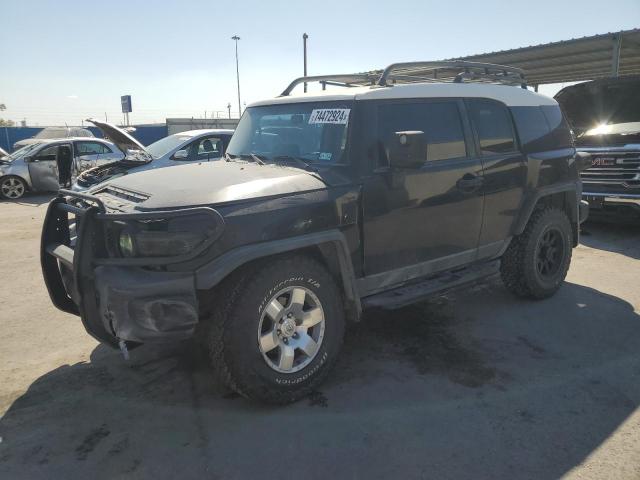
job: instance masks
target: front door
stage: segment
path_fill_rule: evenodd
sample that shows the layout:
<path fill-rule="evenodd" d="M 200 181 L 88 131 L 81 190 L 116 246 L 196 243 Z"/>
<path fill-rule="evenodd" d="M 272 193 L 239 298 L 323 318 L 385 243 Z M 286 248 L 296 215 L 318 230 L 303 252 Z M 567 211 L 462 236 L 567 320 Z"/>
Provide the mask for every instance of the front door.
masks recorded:
<path fill-rule="evenodd" d="M 362 281 L 361 293 L 365 295 L 417 278 L 475 261 L 482 221 L 483 200 L 482 189 L 483 175 L 481 162 L 475 154 L 471 129 L 465 115 L 464 102 L 457 100 L 415 100 L 380 103 L 370 117 L 377 118 L 375 146 L 369 149 L 378 158 L 373 174 L 366 178 L 363 185 L 364 263 L 365 277 Z M 425 162 L 420 168 L 393 169 L 389 166 L 388 154 L 392 139 L 398 131 L 423 131 L 426 139 Z"/>
<path fill-rule="evenodd" d="M 55 145 L 44 148 L 29 159 L 28 163 L 28 167 L 33 189 L 37 191 L 57 191 L 59 188 L 59 180 L 57 162 L 57 156 L 59 145 Z"/>

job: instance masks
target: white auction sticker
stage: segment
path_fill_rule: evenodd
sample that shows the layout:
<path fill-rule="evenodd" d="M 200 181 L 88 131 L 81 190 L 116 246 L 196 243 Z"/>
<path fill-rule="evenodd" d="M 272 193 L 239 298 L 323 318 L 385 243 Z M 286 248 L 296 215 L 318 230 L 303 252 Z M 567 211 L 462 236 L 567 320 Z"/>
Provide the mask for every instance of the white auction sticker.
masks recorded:
<path fill-rule="evenodd" d="M 308 124 L 347 124 L 349 116 L 350 109 L 314 109 L 311 113 Z"/>

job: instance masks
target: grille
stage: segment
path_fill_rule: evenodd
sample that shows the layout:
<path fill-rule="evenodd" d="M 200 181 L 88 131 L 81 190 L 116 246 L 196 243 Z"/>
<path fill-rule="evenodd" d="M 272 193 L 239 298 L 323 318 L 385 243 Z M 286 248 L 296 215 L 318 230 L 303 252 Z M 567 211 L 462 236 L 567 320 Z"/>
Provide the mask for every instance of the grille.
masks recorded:
<path fill-rule="evenodd" d="M 640 151 L 635 152 L 621 152 L 591 153 L 593 166 L 583 171 L 581 175 L 583 183 L 588 184 L 615 185 L 621 185 L 627 188 L 640 188 Z"/>

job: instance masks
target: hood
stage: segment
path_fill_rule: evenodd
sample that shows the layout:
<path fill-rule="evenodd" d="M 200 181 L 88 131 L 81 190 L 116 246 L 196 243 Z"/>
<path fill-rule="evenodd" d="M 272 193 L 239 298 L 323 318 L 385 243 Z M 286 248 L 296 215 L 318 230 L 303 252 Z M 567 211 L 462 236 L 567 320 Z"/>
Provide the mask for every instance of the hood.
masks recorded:
<path fill-rule="evenodd" d="M 262 197 L 283 195 L 327 188 L 327 183 L 311 173 L 300 169 L 271 164 L 261 165 L 254 163 L 217 161 L 183 165 L 134 173 L 114 179 L 103 186 L 98 186 L 92 193 L 100 195 L 105 193 L 126 198 L 136 198 L 137 208 L 141 210 L 174 208 L 201 205 L 211 205 L 252 199 Z"/>
<path fill-rule="evenodd" d="M 555 96 L 574 132 L 579 136 L 584 133 L 602 126 L 640 122 L 640 75 L 600 79 L 566 87 L 558 92 Z"/>
<path fill-rule="evenodd" d="M 151 157 L 145 147 L 125 130 L 108 123 L 99 121 L 94 119 L 87 119 L 87 121 L 93 124 L 101 130 L 104 136 L 113 142 L 122 152 L 126 154 L 128 150 L 138 150 L 144 152 L 150 159 Z"/>

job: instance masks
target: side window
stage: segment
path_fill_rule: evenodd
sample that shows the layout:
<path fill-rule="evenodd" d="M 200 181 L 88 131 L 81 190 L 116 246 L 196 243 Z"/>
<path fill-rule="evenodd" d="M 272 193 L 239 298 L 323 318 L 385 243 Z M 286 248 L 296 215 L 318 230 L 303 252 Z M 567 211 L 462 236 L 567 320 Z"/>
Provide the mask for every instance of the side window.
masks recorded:
<path fill-rule="evenodd" d="M 54 161 L 57 157 L 58 145 L 48 147 L 44 148 L 36 154 L 34 158 L 40 161 Z"/>
<path fill-rule="evenodd" d="M 96 142 L 76 142 L 76 156 L 89 155 L 93 155 L 105 153 L 111 153 L 111 150 L 103 144 Z"/>
<path fill-rule="evenodd" d="M 197 159 L 203 159 L 216 158 L 222 156 L 223 145 L 221 139 L 213 137 L 206 137 L 195 142 L 194 152 Z"/>
<path fill-rule="evenodd" d="M 524 151 L 527 152 L 536 152 L 549 150 L 555 147 L 550 144 L 548 136 L 550 131 L 547 121 L 541 107 L 527 106 L 525 107 L 511 107 L 511 111 L 514 118 L 520 140 Z"/>
<path fill-rule="evenodd" d="M 455 101 L 446 101 L 444 102 L 430 102 L 408 103 L 383 105 L 378 108 L 378 130 L 379 166 L 388 166 L 388 154 L 391 143 L 395 138 L 395 132 L 402 131 L 424 131 L 426 143 L 425 161 L 433 161 L 464 157 L 467 156 L 462 124 L 458 107 Z"/>
<path fill-rule="evenodd" d="M 512 152 L 516 150 L 512 121 L 506 107 L 496 101 L 477 99 L 479 100 L 469 100 L 468 105 L 470 116 L 475 126 L 479 138 L 481 155 L 489 155 Z"/>
<path fill-rule="evenodd" d="M 562 148 L 571 147 L 573 143 L 571 131 L 568 124 L 565 119 L 559 106 L 560 105 L 550 105 L 540 107 L 548 123 L 551 132 L 551 136 L 554 148 Z"/>

